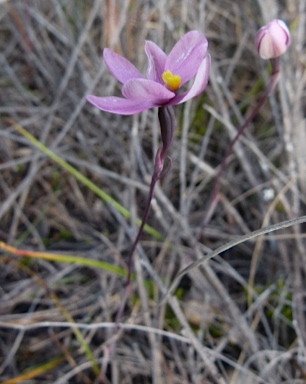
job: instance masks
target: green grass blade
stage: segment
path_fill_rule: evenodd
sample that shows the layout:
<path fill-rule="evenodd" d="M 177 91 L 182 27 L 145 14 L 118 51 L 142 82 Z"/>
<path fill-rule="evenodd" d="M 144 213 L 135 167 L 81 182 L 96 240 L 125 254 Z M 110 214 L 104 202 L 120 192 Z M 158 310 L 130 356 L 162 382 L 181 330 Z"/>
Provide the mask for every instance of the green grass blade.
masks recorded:
<path fill-rule="evenodd" d="M 19 124 L 15 123 L 14 125 L 16 130 L 26 138 L 36 147 L 72 175 L 83 184 L 91 190 L 105 202 L 111 204 L 122 216 L 129 219 L 131 215 L 129 211 L 119 203 L 112 197 L 101 189 L 67 162 L 57 155 L 38 140 L 31 134 Z M 163 240 L 163 235 L 159 232 L 147 224 L 144 226 L 144 230 L 155 238 L 159 240 Z M 141 224 L 141 220 L 137 218 L 136 223 L 138 226 Z"/>

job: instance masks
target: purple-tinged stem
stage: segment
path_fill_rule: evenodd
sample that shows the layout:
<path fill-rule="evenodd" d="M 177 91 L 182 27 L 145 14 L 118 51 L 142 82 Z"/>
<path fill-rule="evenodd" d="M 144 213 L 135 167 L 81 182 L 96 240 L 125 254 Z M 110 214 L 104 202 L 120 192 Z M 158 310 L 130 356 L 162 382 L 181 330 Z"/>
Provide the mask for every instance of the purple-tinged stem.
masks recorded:
<path fill-rule="evenodd" d="M 153 197 L 155 186 L 160 177 L 160 173 L 159 176 L 154 170 L 154 173 L 151 180 L 149 192 L 147 199 L 145 210 L 143 215 L 141 224 L 139 228 L 135 239 L 130 249 L 127 259 L 127 266 L 128 270 L 126 279 L 125 284 L 125 292 L 123 297 L 118 311 L 116 317 L 116 323 L 119 324 L 121 318 L 123 313 L 124 307 L 130 295 L 131 287 L 131 274 L 133 261 L 133 257 L 134 253 L 143 231 L 144 226 L 147 220 L 151 205 L 151 202 Z M 156 158 L 161 151 L 161 148 L 159 148 L 156 156 Z"/>
<path fill-rule="evenodd" d="M 127 260 L 128 272 L 126 280 L 126 284 L 128 285 L 131 279 L 131 272 L 132 268 L 133 256 L 135 250 L 142 234 L 144 226 L 147 220 L 151 205 L 151 203 L 154 193 L 155 186 L 160 177 L 160 173 L 158 173 L 154 171 L 151 181 L 148 195 L 144 213 L 143 214 L 142 221 L 140 227 L 139 227 L 137 235 L 131 247 Z M 156 157 L 158 156 L 158 154 L 162 151 L 159 147 Z M 163 170 L 163 165 L 162 168 Z"/>
<path fill-rule="evenodd" d="M 236 135 L 231 142 L 225 154 L 221 163 L 217 174 L 215 178 L 210 199 L 209 203 L 209 207 L 205 217 L 200 227 L 198 234 L 198 239 L 201 237 L 203 230 L 208 223 L 213 213 L 215 208 L 218 201 L 218 192 L 221 176 L 226 166 L 228 157 L 232 153 L 234 146 L 246 128 L 258 113 L 267 100 L 270 95 L 274 89 L 278 81 L 280 73 L 280 63 L 279 58 L 274 58 L 276 59 L 271 60 L 272 66 L 272 72 L 270 81 L 265 92 L 249 116 L 237 131 Z"/>
<path fill-rule="evenodd" d="M 136 237 L 132 245 L 127 258 L 127 264 L 128 270 L 125 285 L 126 288 L 124 296 L 122 300 L 116 316 L 116 324 L 118 325 L 122 316 L 125 304 L 130 295 L 131 287 L 131 274 L 133 262 L 133 256 L 141 236 L 149 214 L 156 184 L 161 177 L 164 169 L 164 163 L 166 156 L 168 150 L 172 141 L 175 127 L 175 115 L 172 106 L 167 106 L 159 108 L 158 114 L 160 125 L 162 142 L 162 146 L 158 148 L 155 158 L 154 168 L 144 213 L 143 214 L 142 221 L 137 233 Z M 171 158 L 168 157 L 170 164 L 165 173 L 169 171 L 171 167 Z"/>

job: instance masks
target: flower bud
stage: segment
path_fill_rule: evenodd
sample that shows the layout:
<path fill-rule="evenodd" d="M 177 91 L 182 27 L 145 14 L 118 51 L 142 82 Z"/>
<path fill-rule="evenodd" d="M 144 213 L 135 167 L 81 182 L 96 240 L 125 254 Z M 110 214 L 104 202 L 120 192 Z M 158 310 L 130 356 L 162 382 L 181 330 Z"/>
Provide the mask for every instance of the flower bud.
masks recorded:
<path fill-rule="evenodd" d="M 161 134 L 163 146 L 162 148 L 161 157 L 164 157 L 172 141 L 176 123 L 173 107 L 171 106 L 167 106 L 163 107 L 158 108 L 158 116 L 160 124 Z"/>
<path fill-rule="evenodd" d="M 259 54 L 262 59 L 269 59 L 276 58 L 285 53 L 291 42 L 291 39 L 289 30 L 285 23 L 281 20 L 275 19 L 270 22 L 266 25 L 259 29 L 256 35 L 255 40 L 255 46 Z"/>

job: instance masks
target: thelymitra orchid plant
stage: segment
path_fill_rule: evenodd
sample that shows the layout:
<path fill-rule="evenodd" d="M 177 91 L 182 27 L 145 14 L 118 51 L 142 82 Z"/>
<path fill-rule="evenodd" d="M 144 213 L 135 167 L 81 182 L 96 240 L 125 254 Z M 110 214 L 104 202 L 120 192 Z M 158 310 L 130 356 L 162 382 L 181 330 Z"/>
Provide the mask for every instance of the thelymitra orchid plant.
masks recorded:
<path fill-rule="evenodd" d="M 117 80 L 123 84 L 121 92 L 123 97 L 108 96 L 100 97 L 90 95 L 86 99 L 101 110 L 118 114 L 129 115 L 137 113 L 153 107 L 158 107 L 158 114 L 161 132 L 162 146 L 157 150 L 148 199 L 142 221 L 128 257 L 128 273 L 126 283 L 129 287 L 131 277 L 132 257 L 139 240 L 148 215 L 156 183 L 160 179 L 169 147 L 172 141 L 175 127 L 175 118 L 172 106 L 186 101 L 200 94 L 205 88 L 208 81 L 210 65 L 210 57 L 207 53 L 208 42 L 204 35 L 197 31 L 190 31 L 179 40 L 168 55 L 152 41 L 146 41 L 145 50 L 148 60 L 147 76 L 145 78 L 131 62 L 107 48 L 104 49 L 103 58 L 108 69 Z M 192 86 L 187 91 L 181 91 L 181 87 L 193 78 Z"/>
<path fill-rule="evenodd" d="M 229 145 L 220 166 L 213 185 L 209 207 L 198 233 L 198 240 L 203 233 L 203 229 L 208 223 L 213 213 L 218 200 L 218 189 L 221 176 L 225 168 L 227 160 L 232 151 L 235 144 L 246 128 L 258 113 L 262 106 L 263 106 L 274 89 L 279 79 L 280 73 L 280 62 L 279 57 L 286 52 L 291 42 L 290 32 L 287 26 L 282 20 L 275 19 L 270 22 L 258 30 L 255 37 L 255 47 L 260 57 L 265 60 L 270 59 L 272 67 L 271 77 L 265 92 L 259 100 L 257 104 L 250 114 L 246 119 L 242 125 L 238 128 L 237 133 Z"/>
<path fill-rule="evenodd" d="M 175 120 L 173 106 L 184 102 L 200 94 L 205 88 L 208 81 L 210 66 L 210 57 L 207 53 L 208 42 L 204 35 L 197 31 L 190 31 L 179 40 L 167 56 L 156 44 L 150 41 L 145 42 L 145 51 L 148 58 L 148 70 L 145 78 L 131 62 L 117 54 L 108 48 L 104 49 L 103 56 L 106 66 L 116 79 L 123 84 L 121 90 L 123 97 L 109 96 L 99 97 L 91 95 L 87 97 L 88 101 L 103 111 L 119 114 L 128 115 L 134 114 L 153 107 L 158 107 L 158 114 L 161 132 L 162 145 L 157 150 L 151 184 L 143 218 L 136 237 L 131 247 L 128 259 L 128 270 L 126 286 L 130 286 L 133 255 L 147 219 L 156 183 L 161 177 L 168 150 L 172 141 L 175 127 Z M 255 39 L 255 46 L 259 55 L 263 59 L 271 59 L 272 67 L 271 78 L 266 90 L 251 113 L 246 119 L 242 126 L 238 128 L 236 135 L 229 145 L 218 171 L 212 190 L 210 203 L 198 235 L 199 239 L 202 230 L 208 222 L 218 200 L 218 188 L 221 175 L 225 168 L 227 159 L 240 136 L 262 107 L 273 90 L 279 78 L 280 69 L 279 56 L 287 50 L 291 42 L 289 30 L 282 20 L 273 20 L 257 32 Z M 181 92 L 181 86 L 193 79 L 191 87 L 187 90 Z M 117 315 L 117 322 L 123 309 L 123 304 Z M 169 161 L 171 167 L 171 160 L 168 156 Z"/>

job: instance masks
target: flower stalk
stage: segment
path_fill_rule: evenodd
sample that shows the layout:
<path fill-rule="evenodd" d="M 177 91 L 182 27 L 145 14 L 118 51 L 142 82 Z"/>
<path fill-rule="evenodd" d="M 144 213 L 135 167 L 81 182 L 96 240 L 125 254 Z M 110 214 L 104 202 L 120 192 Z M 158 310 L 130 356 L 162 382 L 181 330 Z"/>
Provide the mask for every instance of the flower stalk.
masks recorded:
<path fill-rule="evenodd" d="M 263 59 L 271 59 L 272 71 L 269 83 L 264 93 L 250 114 L 239 128 L 235 136 L 230 143 L 221 163 L 217 174 L 215 178 L 206 214 L 197 235 L 198 240 L 203 234 L 204 229 L 210 220 L 212 216 L 219 199 L 219 193 L 218 193 L 221 176 L 227 164 L 228 157 L 231 154 L 236 143 L 247 127 L 252 121 L 266 102 L 273 91 L 280 77 L 280 60 L 279 56 L 286 52 L 291 42 L 289 30 L 284 22 L 280 20 L 272 20 L 271 22 L 259 29 L 255 37 L 255 47 L 259 55 Z"/>
<path fill-rule="evenodd" d="M 160 178 L 170 170 L 172 162 L 171 158 L 167 156 L 167 152 L 171 144 L 176 123 L 173 107 L 171 106 L 167 106 L 165 107 L 160 107 L 158 111 L 158 115 L 160 126 L 162 142 L 162 146 L 158 148 L 156 153 L 153 172 L 145 208 L 142 219 L 141 225 L 139 226 L 137 234 L 128 254 L 127 261 L 127 266 L 128 270 L 125 285 L 125 294 L 122 300 L 116 316 L 116 324 L 118 325 L 120 322 L 126 302 L 130 294 L 131 288 L 131 278 L 133 262 L 133 256 L 140 239 L 150 211 L 151 203 L 153 198 L 155 187 Z M 169 165 L 164 174 L 163 175 L 165 159 L 169 159 Z"/>
<path fill-rule="evenodd" d="M 139 241 L 150 210 L 150 208 L 156 184 L 161 177 L 164 169 L 164 163 L 166 156 L 166 154 L 169 148 L 173 138 L 173 134 L 175 126 L 175 118 L 173 109 L 171 106 L 159 108 L 158 114 L 160 125 L 162 141 L 162 146 L 158 148 L 155 158 L 153 175 L 152 176 L 148 195 L 146 205 L 142 219 L 142 222 L 140 226 L 136 237 L 133 243 L 128 256 L 128 272 L 126 281 L 126 285 L 130 285 L 133 256 L 135 250 Z M 171 158 L 167 157 L 170 162 L 170 167 L 168 167 L 167 172 L 170 170 L 171 164 Z"/>

